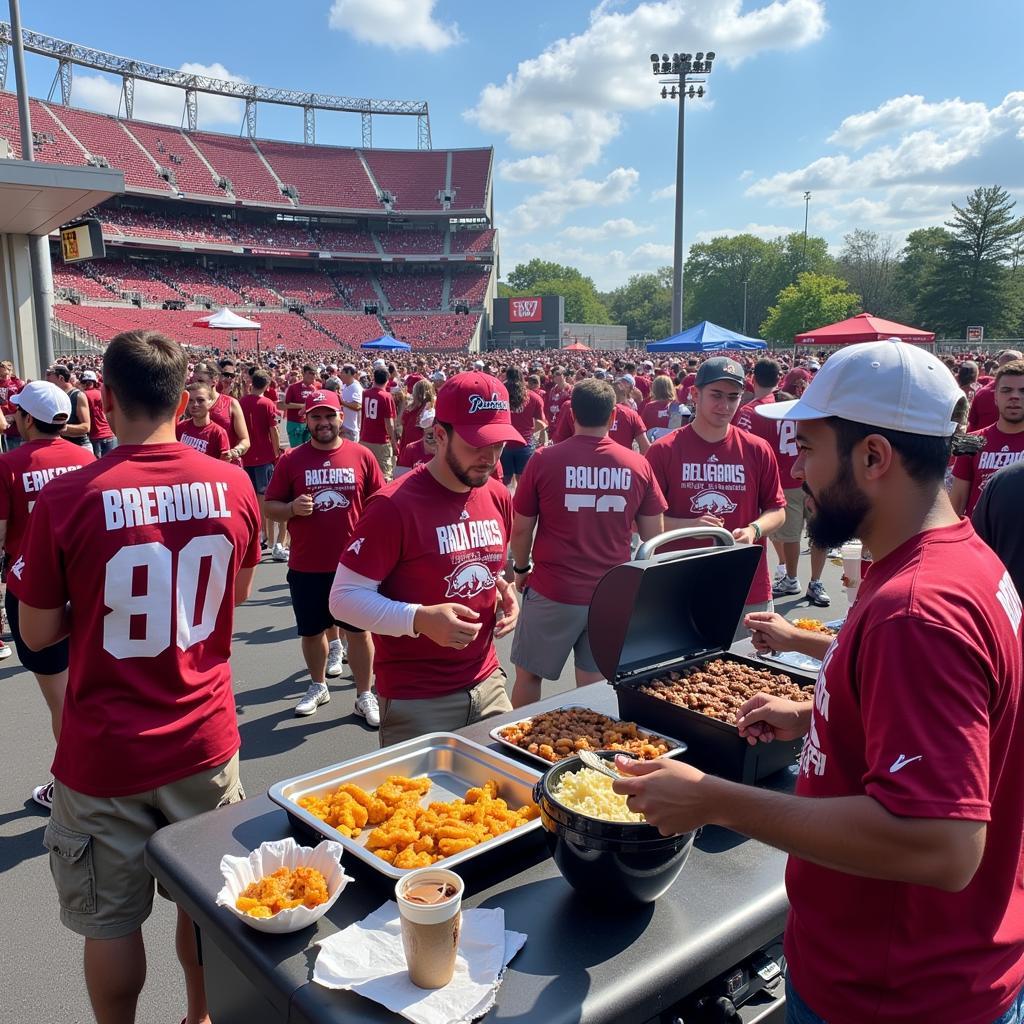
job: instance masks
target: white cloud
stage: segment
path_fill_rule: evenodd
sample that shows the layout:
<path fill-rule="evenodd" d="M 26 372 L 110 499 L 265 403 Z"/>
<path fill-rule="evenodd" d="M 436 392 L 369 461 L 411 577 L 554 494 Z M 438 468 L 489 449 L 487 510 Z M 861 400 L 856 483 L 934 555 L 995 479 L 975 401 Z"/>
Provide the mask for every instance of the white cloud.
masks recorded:
<path fill-rule="evenodd" d="M 137 80 L 134 88 L 133 117 L 140 120 L 181 125 L 186 93 L 180 89 Z M 124 113 L 120 81 L 100 74 L 74 76 L 72 90 L 72 101 L 74 105 L 104 113 L 116 114 L 121 103 L 121 112 Z M 244 108 L 242 101 L 216 95 L 200 93 L 196 96 L 199 127 L 210 127 L 241 124 Z M 178 69 L 185 73 L 238 82 L 247 82 L 245 78 L 230 72 L 220 62 L 208 65 L 186 62 Z"/>
<path fill-rule="evenodd" d="M 631 274 L 649 272 L 671 263 L 673 254 L 671 245 L 645 243 L 627 251 L 618 248 L 610 250 L 592 246 L 568 247 L 555 241 L 537 243 L 526 241 L 518 244 L 514 241 L 503 245 L 503 261 L 508 267 L 537 258 L 574 266 L 593 279 L 598 289 L 604 291 L 618 287 Z"/>
<path fill-rule="evenodd" d="M 490 83 L 481 91 L 477 104 L 464 115 L 486 131 L 504 135 L 510 147 L 523 151 L 544 151 L 556 157 L 559 174 L 574 173 L 598 160 L 607 144 L 621 132 L 622 113 L 651 108 L 659 101 L 648 56 L 656 41 L 684 36 L 723 54 L 723 60 L 732 66 L 766 49 L 798 49 L 820 38 L 825 29 L 824 0 L 778 0 L 744 12 L 742 0 L 649 0 L 628 11 L 616 10 L 617 4 L 601 3 L 593 10 L 586 30 L 551 43 L 541 54 L 523 61 L 500 84 Z"/>
<path fill-rule="evenodd" d="M 334 0 L 329 15 L 329 28 L 349 33 L 356 40 L 397 50 L 416 49 L 438 52 L 463 41 L 463 37 L 456 22 L 442 23 L 435 18 L 434 11 L 436 0 Z"/>
<path fill-rule="evenodd" d="M 604 221 L 600 226 L 569 226 L 561 231 L 562 237 L 578 241 L 598 241 L 613 238 L 628 238 L 643 234 L 653 230 L 651 226 L 638 224 L 628 218 L 618 218 Z"/>
<path fill-rule="evenodd" d="M 797 229 L 793 224 L 789 226 L 751 222 L 740 228 L 724 227 L 700 231 L 692 239 L 692 243 L 698 243 L 707 242 L 718 237 L 732 237 L 742 234 L 749 234 L 762 239 L 768 240 L 787 235 Z"/>
<path fill-rule="evenodd" d="M 619 167 L 610 172 L 603 180 L 581 178 L 567 179 L 531 196 L 513 209 L 503 224 L 503 238 L 525 233 L 559 224 L 571 210 L 593 206 L 613 206 L 631 199 L 640 175 L 635 169 Z"/>
<path fill-rule="evenodd" d="M 985 118 L 988 112 L 984 104 L 979 102 L 966 102 L 958 98 L 930 104 L 920 95 L 904 95 L 886 101 L 874 110 L 851 115 L 844 119 L 828 141 L 841 146 L 859 149 L 869 142 L 887 135 L 939 123 L 952 128 L 966 126 Z"/>
<path fill-rule="evenodd" d="M 673 183 L 658 189 L 654 190 L 650 197 L 651 201 L 658 201 L 668 199 L 674 199 L 677 186 Z"/>

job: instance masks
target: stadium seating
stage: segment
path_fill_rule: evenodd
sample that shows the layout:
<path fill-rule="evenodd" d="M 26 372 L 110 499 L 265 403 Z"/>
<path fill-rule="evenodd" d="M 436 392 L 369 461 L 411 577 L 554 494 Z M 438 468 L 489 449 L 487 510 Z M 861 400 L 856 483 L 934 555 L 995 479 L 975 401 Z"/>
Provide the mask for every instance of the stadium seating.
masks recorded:
<path fill-rule="evenodd" d="M 482 270 L 475 268 L 453 269 L 451 278 L 450 301 L 452 305 L 458 302 L 463 302 L 472 307 L 481 307 L 484 302 L 490 277 L 490 269 Z"/>
<path fill-rule="evenodd" d="M 134 293 L 140 294 L 145 302 L 160 303 L 167 300 L 178 300 L 182 297 L 174 288 L 155 277 L 151 268 L 142 261 L 133 261 L 108 258 L 93 263 L 93 272 L 98 280 L 105 284 L 119 297 Z"/>
<path fill-rule="evenodd" d="M 86 299 L 104 301 L 109 303 L 115 299 L 116 293 L 102 283 L 87 274 L 84 267 L 79 264 L 63 264 L 54 260 L 52 271 L 55 292 L 60 298 L 62 290 L 66 293 L 74 292 Z"/>
<path fill-rule="evenodd" d="M 44 105 L 38 101 L 30 100 L 30 115 L 34 138 L 33 155 L 36 160 L 69 165 L 84 165 L 87 159 L 81 150 L 54 119 Z M 0 92 L 0 137 L 7 139 L 16 158 L 22 158 L 21 147 L 20 125 L 16 98 L 12 93 Z"/>
<path fill-rule="evenodd" d="M 490 252 L 494 251 L 495 229 L 486 229 L 484 230 L 475 230 L 453 231 L 451 235 L 451 250 L 452 254 L 459 253 Z"/>
<path fill-rule="evenodd" d="M 172 171 L 179 191 L 209 197 L 226 198 L 226 193 L 218 187 L 210 170 L 197 155 L 181 132 L 169 127 L 133 122 L 129 124 L 122 122 L 156 162 Z"/>
<path fill-rule="evenodd" d="M 345 302 L 335 289 L 332 280 L 327 274 L 315 271 L 285 270 L 265 270 L 253 272 L 264 286 L 271 288 L 284 299 L 298 299 L 310 306 L 340 308 Z"/>
<path fill-rule="evenodd" d="M 200 132 L 191 133 L 192 140 L 217 172 L 231 181 L 235 197 L 244 202 L 290 207 L 291 203 L 283 196 L 277 183 L 248 139 Z"/>
<path fill-rule="evenodd" d="M 216 306 L 242 305 L 246 301 L 239 291 L 226 282 L 221 273 L 195 266 L 166 263 L 159 268 L 160 275 L 175 287 L 186 301 L 192 302 L 195 296 L 207 296 Z"/>
<path fill-rule="evenodd" d="M 456 193 L 451 209 L 483 209 L 485 205 L 487 186 L 490 171 L 491 155 L 490 150 L 457 150 L 452 152 L 452 177 L 451 184 Z"/>
<path fill-rule="evenodd" d="M 361 311 L 364 303 L 379 303 L 379 298 L 368 276 L 362 273 L 346 272 L 334 275 L 337 288 L 347 301 L 347 305 L 351 308 Z"/>
<path fill-rule="evenodd" d="M 260 151 L 274 170 L 281 182 L 296 187 L 301 206 L 379 210 L 380 206 L 372 183 L 366 174 L 355 150 L 321 146 L 310 146 L 260 140 L 257 144 Z"/>
<path fill-rule="evenodd" d="M 321 228 L 313 230 L 312 234 L 316 249 L 324 251 L 351 252 L 376 254 L 376 249 L 371 236 L 369 232 L 352 229 Z"/>
<path fill-rule="evenodd" d="M 397 211 L 438 211 L 442 208 L 438 198 L 438 192 L 444 189 L 447 160 L 447 152 L 438 151 L 364 150 L 364 157 L 379 185 L 396 197 L 392 208 Z"/>
<path fill-rule="evenodd" d="M 392 336 L 408 343 L 415 349 L 444 350 L 457 350 L 464 349 L 471 339 L 480 317 L 454 314 L 435 314 L 434 315 L 412 316 L 389 315 L 387 319 Z"/>
<path fill-rule="evenodd" d="M 443 251 L 443 235 L 439 230 L 431 228 L 422 230 L 390 230 L 379 232 L 377 236 L 385 252 L 394 253 L 440 255 Z"/>
<path fill-rule="evenodd" d="M 440 308 L 443 285 L 443 274 L 432 272 L 424 273 L 380 274 L 378 278 L 390 306 L 393 310 L 427 310 Z"/>
<path fill-rule="evenodd" d="M 367 341 L 380 337 L 385 331 L 377 317 L 373 316 L 316 311 L 306 315 L 308 319 L 324 328 L 341 344 L 356 347 Z"/>

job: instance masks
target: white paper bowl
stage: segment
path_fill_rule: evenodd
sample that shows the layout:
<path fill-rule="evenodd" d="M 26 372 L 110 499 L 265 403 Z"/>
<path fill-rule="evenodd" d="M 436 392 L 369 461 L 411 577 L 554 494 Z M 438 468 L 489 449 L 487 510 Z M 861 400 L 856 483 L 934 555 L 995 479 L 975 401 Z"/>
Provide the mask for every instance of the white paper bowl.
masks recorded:
<path fill-rule="evenodd" d="M 351 878 L 345 874 L 340 862 L 343 851 L 341 844 L 324 840 L 314 848 L 299 846 L 292 837 L 265 843 L 245 857 L 226 855 L 222 858 L 221 869 L 225 883 L 216 898 L 216 903 L 224 907 L 249 926 L 261 932 L 280 934 L 295 932 L 314 923 L 332 907 Z M 326 902 L 312 909 L 302 906 L 283 910 L 268 918 L 256 918 L 236 908 L 236 900 L 248 885 L 284 867 L 292 870 L 301 866 L 315 868 L 325 876 L 329 897 Z"/>

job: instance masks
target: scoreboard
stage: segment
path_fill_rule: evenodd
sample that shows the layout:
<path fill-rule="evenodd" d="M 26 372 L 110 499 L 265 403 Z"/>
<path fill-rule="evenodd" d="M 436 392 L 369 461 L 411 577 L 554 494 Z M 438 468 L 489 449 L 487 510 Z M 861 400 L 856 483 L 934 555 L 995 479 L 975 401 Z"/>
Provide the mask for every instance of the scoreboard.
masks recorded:
<path fill-rule="evenodd" d="M 514 343 L 517 339 L 538 341 L 542 339 L 549 344 L 559 345 L 564 319 L 564 298 L 558 295 L 536 295 L 493 299 L 492 334 L 495 341 L 504 344 Z"/>
<path fill-rule="evenodd" d="M 100 221 L 94 218 L 89 218 L 60 228 L 61 248 L 64 263 L 69 263 L 105 257 L 105 252 Z"/>

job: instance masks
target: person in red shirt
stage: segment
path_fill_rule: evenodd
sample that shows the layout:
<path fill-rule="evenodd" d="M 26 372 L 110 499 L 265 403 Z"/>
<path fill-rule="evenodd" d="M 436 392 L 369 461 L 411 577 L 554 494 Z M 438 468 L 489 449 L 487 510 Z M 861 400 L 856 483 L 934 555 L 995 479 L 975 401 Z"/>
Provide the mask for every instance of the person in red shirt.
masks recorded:
<path fill-rule="evenodd" d="M 264 547 L 272 544 L 271 529 L 264 513 L 264 496 L 276 463 L 281 454 L 277 406 L 265 395 L 270 380 L 263 370 L 255 370 L 251 377 L 251 392 L 240 399 L 240 404 L 251 444 L 242 457 L 242 464 L 252 483 L 260 504 Z"/>
<path fill-rule="evenodd" d="M 511 702 L 515 708 L 540 699 L 541 679 L 558 679 L 569 653 L 574 655 L 576 684 L 582 686 L 603 678 L 590 650 L 587 622 L 590 601 L 598 581 L 613 566 L 629 560 L 632 525 L 635 520 L 641 540 L 647 540 L 662 532 L 666 505 L 649 463 L 642 456 L 611 441 L 606 434 L 616 411 L 615 392 L 606 382 L 590 379 L 575 385 L 571 400 L 575 422 L 574 437 L 538 452 L 528 463 L 514 498 L 515 515 L 510 546 L 516 587 L 524 594 L 523 605 L 512 646 L 511 659 L 517 670 Z"/>
<path fill-rule="evenodd" d="M 801 542 L 806 518 L 806 496 L 797 480 L 792 477 L 792 467 L 798 455 L 795 439 L 796 425 L 790 421 L 771 420 L 756 414 L 756 408 L 776 402 L 775 390 L 779 382 L 780 366 L 774 359 L 765 358 L 758 361 L 754 368 L 754 398 L 739 409 L 734 421 L 735 425 L 765 440 L 775 453 L 781 483 L 786 501 L 786 516 L 784 525 L 770 538 L 779 562 L 772 584 L 772 598 L 800 594 L 801 588 L 798 573 Z M 830 607 L 831 600 L 820 578 L 827 558 L 827 551 L 810 544 L 810 577 L 806 598 L 817 607 Z M 803 393 L 810 375 L 800 368 L 797 378 L 790 374 L 788 379 L 798 395 Z"/>
<path fill-rule="evenodd" d="M 276 521 L 289 523 L 291 538 L 287 579 L 305 664 L 312 680 L 305 695 L 296 705 L 295 715 L 308 717 L 331 698 L 326 679 L 342 674 L 342 647 L 339 629 L 345 632 L 348 643 L 348 657 L 356 687 L 355 711 L 372 727 L 379 727 L 379 708 L 371 687 L 373 648 L 369 632 L 332 618 L 328 602 L 337 564 L 368 498 L 385 484 L 373 455 L 364 447 L 341 437 L 342 411 L 337 392 L 326 390 L 312 393 L 307 399 L 306 420 L 311 440 L 285 454 L 277 464 L 266 493 L 266 514 Z"/>
<path fill-rule="evenodd" d="M 993 380 L 975 393 L 970 405 L 967 424 L 967 432 L 976 432 L 985 427 L 995 424 L 998 418 L 998 412 L 995 399 L 995 386 Z M 1021 352 L 1014 350 L 1004 350 L 997 358 L 997 368 L 1009 362 L 1018 361 L 1024 358 Z"/>
<path fill-rule="evenodd" d="M 654 378 L 650 392 L 651 398 L 644 405 L 640 415 L 646 429 L 648 441 L 652 443 L 682 425 L 682 417 L 671 378 L 661 375 Z"/>
<path fill-rule="evenodd" d="M 522 373 L 517 367 L 511 366 L 506 369 L 505 385 L 509 395 L 512 425 L 521 437 L 525 439 L 525 443 L 511 441 L 506 443 L 500 458 L 504 480 L 513 494 L 517 481 L 521 476 L 529 460 L 536 450 L 546 444 L 547 423 L 545 419 L 543 402 L 539 394 L 526 388 Z"/>
<path fill-rule="evenodd" d="M 19 559 L 30 513 L 42 488 L 53 479 L 95 461 L 91 451 L 62 439 L 60 435 L 71 413 L 71 403 L 63 390 L 47 382 L 35 381 L 12 396 L 15 420 L 25 443 L 0 458 L 0 534 L 7 567 L 14 565 Z M 66 639 L 41 651 L 33 651 L 24 644 L 20 635 L 17 597 L 8 588 L 4 604 L 11 633 L 23 667 L 34 674 L 49 710 L 54 738 L 59 739 L 61 717 L 68 676 L 68 645 Z M 33 800 L 47 808 L 52 807 L 52 781 L 33 789 Z"/>
<path fill-rule="evenodd" d="M 408 445 L 422 438 L 424 432 L 420 426 L 420 421 L 424 414 L 432 409 L 435 398 L 434 384 L 421 378 L 413 387 L 410 398 L 405 403 L 401 416 L 401 434 L 399 448 L 399 457 Z"/>
<path fill-rule="evenodd" d="M 14 373 L 14 366 L 9 360 L 0 361 L 0 413 L 5 419 L 3 442 L 5 450 L 12 450 L 22 443 L 15 420 L 14 407 L 11 403 L 11 397 L 16 394 L 24 387 L 24 383 Z"/>
<path fill-rule="evenodd" d="M 189 399 L 186 408 L 187 418 L 177 422 L 175 428 L 176 439 L 201 453 L 219 460 L 224 458 L 229 448 L 228 435 L 222 427 L 211 420 L 210 413 L 212 398 L 210 385 L 202 383 L 192 383 L 187 387 Z"/>
<path fill-rule="evenodd" d="M 622 400 L 626 390 L 616 390 L 619 399 L 608 435 L 610 439 L 631 450 L 635 443 L 641 454 L 645 453 L 650 446 L 645 424 L 639 414 Z M 558 421 L 555 425 L 552 437 L 553 442 L 557 444 L 573 436 L 575 427 L 574 416 L 570 402 L 563 404 Z"/>
<path fill-rule="evenodd" d="M 975 455 L 962 455 L 954 461 L 951 499 L 953 506 L 960 515 L 971 516 L 989 479 L 1000 469 L 1024 459 L 1024 361 L 1006 362 L 997 369 L 995 377 L 995 399 L 998 415 L 997 422 L 976 432 L 985 438 L 985 447 Z"/>
<path fill-rule="evenodd" d="M 436 442 L 433 431 L 434 415 L 434 409 L 430 408 L 422 412 L 418 424 L 420 432 L 420 437 L 401 448 L 393 473 L 393 479 L 398 479 L 418 466 L 429 462 L 436 453 Z M 500 468 L 500 459 L 496 466 Z"/>
<path fill-rule="evenodd" d="M 302 368 L 302 379 L 287 386 L 282 406 L 286 413 L 286 428 L 290 448 L 294 448 L 306 442 L 309 436 L 305 423 L 305 402 L 309 395 L 319 389 L 316 368 L 307 362 Z"/>
<path fill-rule="evenodd" d="M 103 404 L 97 374 L 91 370 L 85 370 L 79 376 L 79 383 L 88 403 L 90 418 L 90 427 L 88 436 L 93 454 L 97 459 L 112 450 L 117 444 L 116 439 L 103 411 Z"/>
<path fill-rule="evenodd" d="M 241 460 L 248 449 L 250 443 L 244 417 L 238 400 L 227 391 L 219 389 L 233 385 L 235 377 L 233 363 L 226 361 L 225 367 L 220 369 L 214 368 L 204 363 L 197 364 L 193 373 L 193 381 L 207 384 L 210 390 L 209 418 L 225 431 L 228 437 L 229 448 L 220 456 L 241 467 Z"/>
<path fill-rule="evenodd" d="M 875 556 L 844 625 L 834 638 L 811 635 L 774 614 L 749 615 L 757 650 L 797 650 L 823 660 L 812 702 L 799 703 L 758 694 L 739 709 L 738 730 L 752 743 L 805 736 L 794 795 L 723 781 L 682 764 L 646 766 L 621 761 L 620 771 L 637 776 L 613 787 L 628 795 L 629 806 L 666 834 L 714 823 L 789 852 L 786 882 L 791 908 L 785 936 L 788 1019 L 810 1022 L 904 1024 L 943 1020 L 979 1024 L 1018 1019 L 1024 1004 L 1024 705 L 1022 698 L 1021 600 L 1005 567 L 950 506 L 943 477 L 958 423 L 967 412 L 962 393 L 933 354 L 896 340 L 852 345 L 831 356 L 799 402 L 763 406 L 759 413 L 797 421 L 800 456 L 794 469 L 811 498 L 811 537 L 825 549 L 859 537 Z"/>
<path fill-rule="evenodd" d="M 331 614 L 374 633 L 376 687 L 382 700 L 381 745 L 387 745 L 431 731 L 448 731 L 511 709 L 493 639 L 513 631 L 519 609 L 512 587 L 503 578 L 512 514 L 509 490 L 491 478 L 504 442 L 523 439 L 511 425 L 507 391 L 499 380 L 481 372 L 468 372 L 451 377 L 437 395 L 434 429 L 438 451 L 430 463 L 418 467 L 372 497 L 341 558 L 331 595 Z"/>
<path fill-rule="evenodd" d="M 699 367 L 699 360 L 690 357 L 687 361 L 687 371 L 680 382 L 677 391 L 677 398 L 681 404 L 690 405 L 692 397 L 691 391 L 696 381 L 697 372 Z"/>
<path fill-rule="evenodd" d="M 394 399 L 386 389 L 388 382 L 388 371 L 377 367 L 373 372 L 373 386 L 363 391 L 360 433 L 360 443 L 372 452 L 386 480 L 391 478 L 394 458 L 397 454 L 397 439 L 395 427 L 396 407 Z"/>
<path fill-rule="evenodd" d="M 119 439 L 119 447 L 99 461 L 49 482 L 35 502 L 20 557 L 11 568 L 9 584 L 18 599 L 22 641 L 36 652 L 69 638 L 69 678 L 55 760 L 52 816 L 44 834 L 65 927 L 85 937 L 85 976 L 90 1000 L 98 1021 L 131 1021 L 145 978 L 145 955 L 141 927 L 151 910 L 155 883 L 144 862 L 145 843 L 160 826 L 243 798 L 238 772 L 239 737 L 229 663 L 235 605 L 249 597 L 253 567 L 259 560 L 259 511 L 251 485 L 239 467 L 205 457 L 175 440 L 174 422 L 184 406 L 187 359 L 180 345 L 154 331 L 119 334 L 108 343 L 103 360 L 105 412 Z M 204 1020 L 208 1010 L 193 922 L 179 908 L 176 946 L 185 974 L 189 1020 Z"/>
<path fill-rule="evenodd" d="M 666 529 L 707 525 L 728 529 L 740 543 L 759 544 L 783 524 L 785 503 L 774 453 L 765 441 L 731 424 L 742 393 L 744 375 L 738 363 L 726 357 L 716 357 L 701 364 L 693 390 L 694 421 L 652 444 L 646 454 L 667 501 Z M 771 588 L 763 543 L 761 558 L 745 602 L 744 612 L 772 609 Z M 741 619 L 737 625 L 736 639 L 747 634 Z"/>
<path fill-rule="evenodd" d="M 545 401 L 545 419 L 552 427 L 557 423 L 563 405 L 567 405 L 571 394 L 572 386 L 566 382 L 565 368 L 561 366 L 555 366 L 551 373 L 551 385 L 546 392 Z"/>

